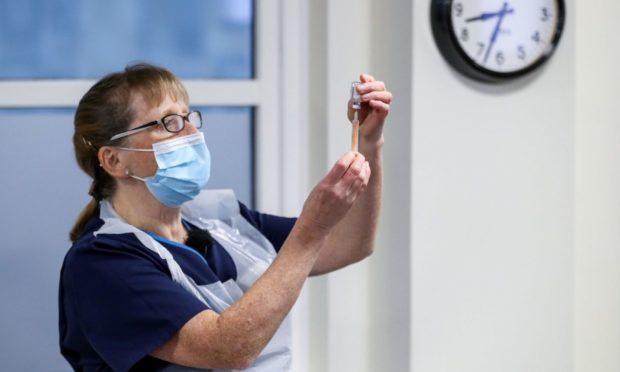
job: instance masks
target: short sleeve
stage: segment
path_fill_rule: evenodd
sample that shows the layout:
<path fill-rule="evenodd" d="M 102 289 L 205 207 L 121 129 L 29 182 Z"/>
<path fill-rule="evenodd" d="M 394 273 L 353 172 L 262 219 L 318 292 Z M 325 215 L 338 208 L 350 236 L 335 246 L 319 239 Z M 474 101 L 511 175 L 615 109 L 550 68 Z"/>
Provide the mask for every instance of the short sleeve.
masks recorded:
<path fill-rule="evenodd" d="M 65 292 L 71 299 L 71 303 L 86 338 L 100 357 L 115 370 L 127 370 L 140 360 L 167 341 L 188 321 L 197 314 L 208 307 L 172 280 L 162 263 L 143 249 L 126 242 L 115 244 L 95 241 L 91 247 L 78 250 L 66 261 L 63 276 Z"/>
<path fill-rule="evenodd" d="M 277 252 L 279 250 L 288 236 L 297 220 L 297 218 L 275 216 L 258 212 L 250 209 L 239 201 L 240 212 L 242 216 L 262 233 L 272 244 Z"/>

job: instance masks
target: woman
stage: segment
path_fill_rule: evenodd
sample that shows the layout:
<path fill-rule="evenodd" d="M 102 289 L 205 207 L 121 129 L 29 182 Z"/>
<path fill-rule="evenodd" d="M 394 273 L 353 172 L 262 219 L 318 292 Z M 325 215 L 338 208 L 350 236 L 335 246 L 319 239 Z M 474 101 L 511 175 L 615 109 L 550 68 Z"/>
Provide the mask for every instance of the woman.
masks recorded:
<path fill-rule="evenodd" d="M 64 259 L 60 285 L 60 350 L 75 370 L 84 371 L 247 369 L 254 371 L 286 371 L 290 361 L 290 342 L 288 314 L 308 276 L 326 273 L 363 259 L 372 252 L 380 204 L 382 130 L 392 97 L 383 84 L 366 75 L 361 76 L 362 113 L 360 153 L 346 153 L 310 193 L 297 220 L 257 213 L 237 201 L 231 191 L 202 191 L 210 175 L 210 156 L 201 131 L 201 113 L 189 110 L 187 91 L 173 74 L 161 68 L 141 63 L 103 78 L 84 95 L 77 108 L 73 141 L 78 164 L 93 180 L 90 192 L 93 199 L 79 217 L 71 233 L 72 246 Z"/>

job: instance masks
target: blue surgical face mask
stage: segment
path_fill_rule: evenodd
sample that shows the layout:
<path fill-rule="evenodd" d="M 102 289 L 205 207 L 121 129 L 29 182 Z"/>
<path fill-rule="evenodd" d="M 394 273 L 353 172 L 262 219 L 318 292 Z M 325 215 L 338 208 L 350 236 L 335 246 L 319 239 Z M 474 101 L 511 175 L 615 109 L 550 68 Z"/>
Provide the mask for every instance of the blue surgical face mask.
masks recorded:
<path fill-rule="evenodd" d="M 205 142 L 203 132 L 197 133 L 160 142 L 153 144 L 153 150 L 118 147 L 123 150 L 144 151 L 153 151 L 158 167 L 156 174 L 150 177 L 143 178 L 126 173 L 132 177 L 145 182 L 148 189 L 160 202 L 169 207 L 178 207 L 182 204 L 195 198 L 206 185 L 210 177 L 210 154 Z"/>

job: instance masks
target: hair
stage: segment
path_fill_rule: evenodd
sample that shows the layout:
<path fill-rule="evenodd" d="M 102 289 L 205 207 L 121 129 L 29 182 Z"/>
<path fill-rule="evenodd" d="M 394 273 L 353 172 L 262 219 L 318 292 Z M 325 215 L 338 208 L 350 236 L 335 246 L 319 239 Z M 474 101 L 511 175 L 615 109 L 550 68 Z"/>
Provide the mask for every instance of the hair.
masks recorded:
<path fill-rule="evenodd" d="M 101 167 L 98 157 L 100 147 L 112 145 L 122 145 L 127 138 L 110 141 L 111 137 L 128 129 L 135 118 L 137 113 L 135 105 L 137 99 L 142 98 L 146 104 L 154 107 L 161 103 L 167 95 L 188 103 L 188 94 L 181 82 L 168 70 L 153 65 L 141 63 L 127 66 L 123 71 L 108 74 L 91 87 L 81 99 L 75 112 L 73 143 L 78 166 L 93 180 L 89 192 L 93 198 L 80 214 L 70 233 L 70 239 L 74 242 L 81 236 L 87 222 L 97 213 L 99 201 L 112 196 L 116 189 L 116 181 Z"/>

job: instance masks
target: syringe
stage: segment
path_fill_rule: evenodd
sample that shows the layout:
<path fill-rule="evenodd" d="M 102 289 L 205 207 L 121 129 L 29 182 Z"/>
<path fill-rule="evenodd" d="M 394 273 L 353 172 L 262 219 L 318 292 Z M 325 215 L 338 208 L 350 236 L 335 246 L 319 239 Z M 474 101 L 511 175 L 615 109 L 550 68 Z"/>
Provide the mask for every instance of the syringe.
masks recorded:
<path fill-rule="evenodd" d="M 361 98 L 356 88 L 361 82 L 353 82 L 351 85 L 351 97 L 353 113 L 352 128 L 352 140 L 351 151 L 358 152 L 359 144 L 359 118 L 358 120 L 359 111 L 361 108 Z"/>

